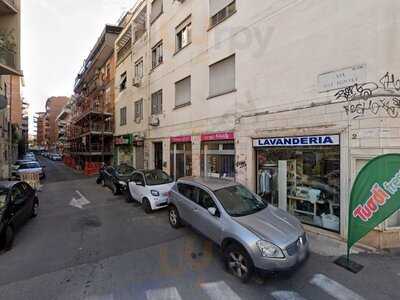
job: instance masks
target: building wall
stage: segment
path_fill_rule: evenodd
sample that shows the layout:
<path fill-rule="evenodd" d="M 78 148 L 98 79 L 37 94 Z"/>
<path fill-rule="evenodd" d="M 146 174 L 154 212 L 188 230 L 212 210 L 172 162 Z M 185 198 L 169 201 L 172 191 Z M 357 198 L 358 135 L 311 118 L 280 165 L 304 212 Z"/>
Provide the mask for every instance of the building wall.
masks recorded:
<path fill-rule="evenodd" d="M 48 121 L 48 134 L 47 141 L 49 148 L 53 148 L 55 147 L 58 140 L 58 126 L 56 120 L 63 108 L 67 103 L 70 99 L 67 97 L 52 97 L 47 100 L 47 102 L 46 106 Z"/>
<path fill-rule="evenodd" d="M 164 171 L 170 171 L 170 137 L 191 134 L 193 147 L 193 175 L 200 175 L 200 134 L 209 132 L 235 131 L 236 168 L 236 179 L 254 190 L 256 185 L 255 152 L 252 146 L 252 138 L 283 136 L 295 136 L 319 134 L 339 134 L 341 139 L 341 223 L 340 234 L 346 238 L 348 197 L 350 187 L 362 163 L 380 154 L 400 151 L 400 112 L 399 91 L 397 87 L 391 88 L 392 96 L 383 85 L 386 74 L 394 74 L 397 81 L 400 61 L 396 59 L 394 49 L 398 49 L 400 41 L 391 37 L 400 27 L 395 11 L 400 8 L 399 1 L 385 0 L 378 3 L 372 0 L 340 1 L 288 1 L 256 0 L 250 5 L 245 0 L 237 0 L 237 13 L 213 28 L 209 28 L 209 12 L 208 1 L 194 0 L 182 2 L 164 1 L 164 13 L 150 26 L 147 42 L 128 59 L 117 67 L 117 71 L 125 69 L 130 73 L 133 69 L 133 62 L 144 54 L 147 73 L 146 90 L 133 88 L 117 98 L 116 108 L 130 104 L 133 99 L 144 98 L 148 100 L 145 115 L 149 116 L 151 93 L 163 88 L 163 112 L 160 116 L 160 127 L 146 127 L 146 123 L 137 125 L 128 116 L 128 125 L 121 128 L 116 118 L 116 132 L 123 134 L 146 130 L 145 161 L 149 168 L 154 167 L 154 141 L 163 141 L 164 152 Z M 360 64 L 364 66 L 365 73 L 357 83 L 375 83 L 386 96 L 374 96 L 367 99 L 348 99 L 335 96 L 339 89 L 326 92 L 321 91 L 318 80 L 325 73 L 355 66 Z M 236 91 L 219 97 L 209 98 L 209 65 L 233 54 L 236 58 Z M 175 27 L 190 15 L 192 19 L 192 44 L 175 54 Z M 398 230 L 387 231 L 383 224 L 379 229 L 385 233 L 374 232 L 364 241 L 375 246 L 400 246 L 400 235 Z M 176 109 L 174 83 L 191 74 L 191 105 Z M 164 45 L 164 62 L 154 70 L 150 70 L 151 47 L 161 40 Z M 150 0 L 147 7 L 150 14 Z"/>

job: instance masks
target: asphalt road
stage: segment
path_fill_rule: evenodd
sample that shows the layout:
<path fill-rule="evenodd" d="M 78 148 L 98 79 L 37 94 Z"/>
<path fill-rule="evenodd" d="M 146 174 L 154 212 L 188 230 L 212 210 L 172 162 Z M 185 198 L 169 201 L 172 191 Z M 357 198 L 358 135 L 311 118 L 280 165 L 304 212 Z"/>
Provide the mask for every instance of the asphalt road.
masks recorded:
<path fill-rule="evenodd" d="M 95 178 L 88 178 L 65 167 L 62 163 L 45 160 L 47 177 L 39 195 L 41 204 L 38 218 L 28 222 L 17 235 L 13 249 L 0 255 L 0 299 L 42 300 L 53 299 L 117 300 L 146 299 L 151 300 L 168 299 L 234 299 L 281 299 L 285 300 L 314 299 L 337 299 L 341 300 L 360 299 L 400 299 L 398 287 L 400 283 L 400 258 L 396 256 L 361 255 L 354 258 L 366 268 L 360 273 L 355 275 L 333 264 L 334 258 L 312 254 L 307 262 L 297 271 L 292 274 L 261 278 L 256 277 L 249 284 L 243 284 L 224 271 L 218 249 L 202 237 L 187 228 L 176 230 L 169 227 L 166 210 L 147 215 L 137 205 L 126 203 L 123 196 L 114 197 L 107 188 L 96 185 Z M 73 198 L 78 199 L 85 198 L 90 202 L 81 209 L 70 205 Z"/>

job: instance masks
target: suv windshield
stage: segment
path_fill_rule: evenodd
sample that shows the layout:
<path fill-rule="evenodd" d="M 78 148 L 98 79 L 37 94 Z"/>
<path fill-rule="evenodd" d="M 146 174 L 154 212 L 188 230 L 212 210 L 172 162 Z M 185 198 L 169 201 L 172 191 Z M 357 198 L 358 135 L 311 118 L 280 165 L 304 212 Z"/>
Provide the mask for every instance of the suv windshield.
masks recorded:
<path fill-rule="evenodd" d="M 164 172 L 160 170 L 151 170 L 153 171 L 148 171 L 144 172 L 144 174 L 147 185 L 151 186 L 156 185 L 160 185 L 169 183 L 173 182 L 172 178 L 167 174 Z"/>
<path fill-rule="evenodd" d="M 117 167 L 116 171 L 119 176 L 131 176 L 135 170 L 134 168 L 128 165 L 121 165 Z"/>
<path fill-rule="evenodd" d="M 244 186 L 238 185 L 233 186 L 221 189 L 214 192 L 220 202 L 228 214 L 233 217 L 237 217 L 249 215 L 265 209 L 268 206 L 262 200 L 254 195 L 247 189 Z"/>

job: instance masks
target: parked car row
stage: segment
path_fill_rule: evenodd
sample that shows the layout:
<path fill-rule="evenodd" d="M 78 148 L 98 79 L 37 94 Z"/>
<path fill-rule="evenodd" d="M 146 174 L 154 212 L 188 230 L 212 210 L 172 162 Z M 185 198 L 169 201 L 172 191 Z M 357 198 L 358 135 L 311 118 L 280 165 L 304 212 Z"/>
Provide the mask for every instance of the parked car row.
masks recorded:
<path fill-rule="evenodd" d="M 124 165 L 116 167 L 105 167 L 101 171 L 96 183 L 110 187 L 114 194 L 125 193 L 128 201 L 136 201 L 142 204 L 143 210 L 147 213 L 169 206 L 168 215 L 170 225 L 176 229 L 188 225 L 218 245 L 221 249 L 226 268 L 229 272 L 244 282 L 248 281 L 254 272 L 265 274 L 291 270 L 297 267 L 308 257 L 309 249 L 309 242 L 306 234 L 299 220 L 285 211 L 266 203 L 258 196 L 242 185 L 229 180 L 186 177 L 174 182 L 169 175 L 160 170 L 136 170 L 132 167 Z"/>
<path fill-rule="evenodd" d="M 46 175 L 45 176 L 44 166 L 43 166 L 37 161 L 36 156 L 32 153 L 29 152 L 24 155 L 23 159 L 19 160 L 16 161 L 12 166 L 11 173 L 12 179 L 16 179 L 20 180 L 22 174 L 33 173 L 38 173 L 40 178 L 40 179 L 44 179 Z"/>
<path fill-rule="evenodd" d="M 42 151 L 42 156 L 51 160 L 56 161 L 61 161 L 62 159 L 62 155 L 57 153 L 43 152 Z"/>

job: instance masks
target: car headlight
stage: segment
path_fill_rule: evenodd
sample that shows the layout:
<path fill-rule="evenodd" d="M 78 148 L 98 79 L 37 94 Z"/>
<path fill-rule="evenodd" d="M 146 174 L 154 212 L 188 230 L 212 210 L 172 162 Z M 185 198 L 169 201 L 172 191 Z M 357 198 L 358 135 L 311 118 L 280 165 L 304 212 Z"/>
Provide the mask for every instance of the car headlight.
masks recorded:
<path fill-rule="evenodd" d="M 276 258 L 283 258 L 285 257 L 282 250 L 277 246 L 272 243 L 265 241 L 260 240 L 260 241 L 257 242 L 257 245 L 260 250 L 261 254 L 263 257 Z"/>
<path fill-rule="evenodd" d="M 159 192 L 155 190 L 151 190 L 151 193 L 152 195 L 157 197 L 161 195 L 160 194 Z"/>

